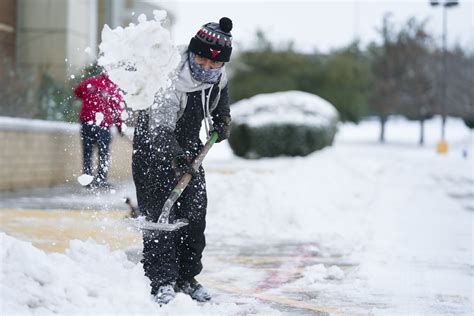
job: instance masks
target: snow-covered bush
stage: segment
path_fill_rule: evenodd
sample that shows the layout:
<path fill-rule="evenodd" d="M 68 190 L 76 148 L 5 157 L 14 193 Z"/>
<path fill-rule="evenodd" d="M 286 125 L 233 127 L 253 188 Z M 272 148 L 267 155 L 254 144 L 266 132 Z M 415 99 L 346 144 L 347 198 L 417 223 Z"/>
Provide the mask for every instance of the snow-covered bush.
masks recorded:
<path fill-rule="evenodd" d="M 466 126 L 471 129 L 474 129 L 474 118 L 470 117 L 467 117 L 463 118 L 463 120 Z"/>
<path fill-rule="evenodd" d="M 337 110 L 327 101 L 315 95 L 299 91 L 289 91 L 265 94 L 261 94 L 235 103 L 232 107 L 232 129 L 229 143 L 234 153 L 239 156 L 249 158 L 284 156 L 304 156 L 322 148 L 331 145 L 337 130 L 337 124 L 339 117 Z"/>

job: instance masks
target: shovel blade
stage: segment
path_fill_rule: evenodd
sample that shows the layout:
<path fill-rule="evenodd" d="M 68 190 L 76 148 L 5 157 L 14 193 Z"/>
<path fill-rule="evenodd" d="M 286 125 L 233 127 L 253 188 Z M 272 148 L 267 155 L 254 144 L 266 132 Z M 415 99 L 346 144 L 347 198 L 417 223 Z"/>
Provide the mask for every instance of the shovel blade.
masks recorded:
<path fill-rule="evenodd" d="M 142 230 L 161 231 L 173 231 L 185 226 L 188 225 L 188 221 L 185 219 L 179 219 L 172 223 L 161 223 L 146 221 L 142 221 L 138 223 L 137 222 L 137 227 Z"/>

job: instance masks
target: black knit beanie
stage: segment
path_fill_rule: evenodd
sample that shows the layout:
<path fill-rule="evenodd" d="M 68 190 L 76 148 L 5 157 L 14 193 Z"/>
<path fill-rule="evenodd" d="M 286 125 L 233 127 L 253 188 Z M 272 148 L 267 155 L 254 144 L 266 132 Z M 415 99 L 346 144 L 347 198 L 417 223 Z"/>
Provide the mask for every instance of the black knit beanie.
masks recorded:
<path fill-rule="evenodd" d="M 209 59 L 217 61 L 229 62 L 232 50 L 232 35 L 230 32 L 233 26 L 232 21 L 226 17 L 222 17 L 218 23 L 211 22 L 204 25 L 201 28 L 191 40 L 188 49 L 196 54 Z"/>

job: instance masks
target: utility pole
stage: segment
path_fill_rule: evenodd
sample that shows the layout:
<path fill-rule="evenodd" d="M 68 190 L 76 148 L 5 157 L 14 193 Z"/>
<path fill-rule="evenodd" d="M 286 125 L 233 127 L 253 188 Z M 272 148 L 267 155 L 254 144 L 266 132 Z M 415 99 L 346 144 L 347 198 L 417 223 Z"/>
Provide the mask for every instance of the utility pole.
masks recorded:
<path fill-rule="evenodd" d="M 443 20 L 442 51 L 442 61 L 443 75 L 442 84 L 441 113 L 442 117 L 441 132 L 441 139 L 437 146 L 437 152 L 441 154 L 447 153 L 448 149 L 448 145 L 445 136 L 446 115 L 447 91 L 447 10 L 448 8 L 457 6 L 459 4 L 457 0 L 446 0 L 442 1 L 436 0 L 430 0 L 430 5 L 434 7 L 441 5 L 443 9 L 443 14 L 442 12 Z"/>

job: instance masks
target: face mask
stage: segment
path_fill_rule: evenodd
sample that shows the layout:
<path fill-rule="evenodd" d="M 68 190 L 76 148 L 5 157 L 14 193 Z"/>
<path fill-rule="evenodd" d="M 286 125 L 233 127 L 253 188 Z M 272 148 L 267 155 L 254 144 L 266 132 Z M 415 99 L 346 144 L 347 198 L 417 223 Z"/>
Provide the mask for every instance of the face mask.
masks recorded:
<path fill-rule="evenodd" d="M 207 70 L 204 70 L 200 65 L 195 62 L 195 54 L 191 52 L 189 54 L 189 63 L 192 77 L 196 80 L 205 83 L 209 83 L 213 84 L 217 83 L 218 79 L 222 72 L 223 67 L 218 68 L 214 69 L 211 68 Z"/>

